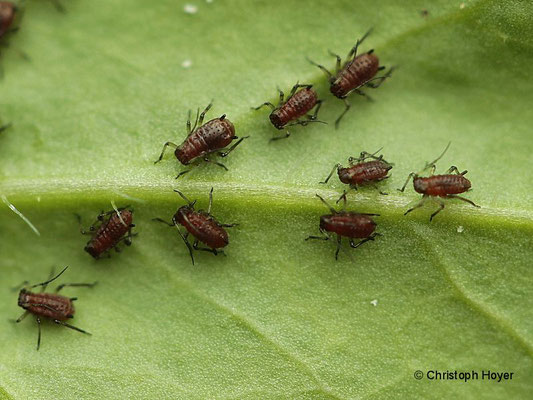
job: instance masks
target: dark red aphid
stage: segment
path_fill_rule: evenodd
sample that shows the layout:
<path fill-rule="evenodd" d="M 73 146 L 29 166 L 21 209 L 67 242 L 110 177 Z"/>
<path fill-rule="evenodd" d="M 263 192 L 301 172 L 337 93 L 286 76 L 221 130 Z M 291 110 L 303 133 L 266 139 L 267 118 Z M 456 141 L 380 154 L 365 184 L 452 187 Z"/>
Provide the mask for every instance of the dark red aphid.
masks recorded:
<path fill-rule="evenodd" d="M 196 200 L 191 202 L 184 194 L 177 190 L 173 190 L 180 195 L 188 204 L 179 208 L 172 218 L 172 224 L 160 218 L 155 218 L 154 220 L 164 223 L 172 227 L 175 226 L 189 251 L 193 265 L 194 265 L 193 249 L 210 252 L 216 255 L 223 252 L 221 249 L 229 244 L 229 238 L 225 228 L 233 227 L 238 224 L 223 224 L 218 222 L 211 214 L 211 210 L 213 198 L 213 189 L 212 187 L 209 196 L 209 203 L 207 211 L 199 210 L 195 210 L 194 207 Z M 188 240 L 189 233 L 195 238 L 192 248 Z M 178 225 L 183 226 L 187 232 L 183 235 Z M 198 248 L 199 242 L 203 243 L 209 248 Z"/>
<path fill-rule="evenodd" d="M 266 102 L 259 106 L 252 109 L 258 110 L 265 106 L 271 107 L 272 111 L 269 117 L 272 124 L 279 130 L 281 130 L 289 126 L 300 125 L 304 126 L 311 122 L 323 122 L 316 119 L 323 100 L 319 100 L 316 92 L 312 89 L 312 85 L 306 84 L 295 84 L 292 89 L 287 100 L 284 100 L 284 92 L 278 89 L 280 98 L 279 103 L 277 107 L 270 102 Z M 276 140 L 286 138 L 290 136 L 290 132 L 287 130 L 284 136 L 275 137 L 270 140 Z M 308 114 L 316 105 L 316 108 L 313 114 Z M 302 120 L 300 118 L 305 116 L 306 118 Z"/>
<path fill-rule="evenodd" d="M 6 33 L 10 31 L 14 20 L 17 9 L 14 3 L 5 1 L 0 1 L 0 38 L 2 38 Z"/>
<path fill-rule="evenodd" d="M 18 305 L 26 310 L 15 322 L 20 323 L 28 314 L 32 314 L 36 316 L 38 327 L 38 333 L 37 350 L 39 350 L 41 338 L 41 318 L 46 318 L 51 320 L 55 323 L 69 328 L 85 334 L 91 334 L 64 321 L 73 318 L 75 311 L 73 303 L 78 298 L 75 297 L 71 298 L 56 294 L 63 288 L 69 286 L 74 286 L 78 287 L 82 286 L 89 287 L 93 287 L 96 283 L 68 283 L 57 286 L 55 293 L 44 293 L 47 285 L 56 279 L 65 272 L 68 267 L 65 267 L 59 274 L 45 282 L 26 287 L 20 290 L 18 300 Z M 31 289 L 41 286 L 41 291 L 37 293 L 32 292 Z"/>
<path fill-rule="evenodd" d="M 383 156 L 376 157 L 376 154 L 382 149 L 380 149 L 372 154 L 365 152 L 361 152 L 359 158 L 351 157 L 348 160 L 350 167 L 344 167 L 340 164 L 335 165 L 326 179 L 319 183 L 326 184 L 336 170 L 341 182 L 350 185 L 350 189 L 357 190 L 357 185 L 372 185 L 378 190 L 379 190 L 375 184 L 378 182 L 388 178 L 388 172 L 393 166 L 392 164 L 383 159 Z M 346 197 L 347 191 L 344 192 L 337 202 Z M 371 161 L 364 161 L 369 158 L 374 159 Z M 380 193 L 385 195 L 386 193 L 380 191 Z"/>
<path fill-rule="evenodd" d="M 203 112 L 198 116 L 198 110 L 194 126 L 191 128 L 191 123 L 190 121 L 191 113 L 190 109 L 187 124 L 187 131 L 188 135 L 181 145 L 177 145 L 171 142 L 166 142 L 161 153 L 159 158 L 153 163 L 157 163 L 161 161 L 168 146 L 175 147 L 175 155 L 182 165 L 188 165 L 196 161 L 201 159 L 206 162 L 211 162 L 227 170 L 227 168 L 224 164 L 214 161 L 209 158 L 210 154 L 217 152 L 220 157 L 225 157 L 235 149 L 247 136 L 241 138 L 227 150 L 222 152 L 218 151 L 229 145 L 233 140 L 238 138 L 235 134 L 235 129 L 233 124 L 227 119 L 225 114 L 218 118 L 211 120 L 204 124 L 203 121 L 206 114 L 213 104 L 209 104 Z M 179 172 L 177 178 L 189 172 L 190 170 Z"/>
<path fill-rule="evenodd" d="M 430 177 L 420 177 L 418 173 L 410 173 L 405 183 L 401 189 L 397 190 L 404 191 L 410 179 L 413 178 L 413 184 L 416 192 L 423 194 L 421 201 L 403 214 L 406 215 L 412 211 L 424 205 L 424 204 L 429 197 L 439 205 L 439 209 L 430 215 L 430 221 L 441 211 L 445 208 L 445 204 L 440 198 L 454 198 L 468 203 L 476 207 L 480 207 L 470 200 L 457 195 L 471 189 L 471 182 L 463 176 L 467 173 L 467 170 L 461 172 L 454 166 L 450 167 L 446 174 L 440 175 L 433 175 L 435 171 L 436 167 L 435 163 L 446 153 L 451 143 L 448 143 L 447 147 L 439 157 L 425 167 L 422 171 L 431 168 Z"/>
<path fill-rule="evenodd" d="M 121 250 L 117 246 L 122 240 L 127 247 L 132 243 L 131 239 L 136 234 L 132 234 L 131 229 L 136 226 L 132 223 L 133 217 L 133 211 L 126 208 L 118 209 L 107 212 L 103 212 L 97 217 L 97 221 L 90 227 L 88 232 L 81 229 L 82 234 L 90 234 L 92 237 L 84 248 L 90 255 L 97 259 L 103 254 L 114 248 L 117 252 Z"/>
<path fill-rule="evenodd" d="M 366 53 L 357 56 L 357 51 L 358 47 L 371 32 L 373 30 L 369 30 L 361 39 L 358 39 L 354 47 L 350 51 L 344 64 L 341 66 L 342 60 L 340 56 L 331 52 L 329 53 L 337 59 L 335 76 L 323 66 L 309 60 L 314 65 L 320 68 L 328 77 L 330 84 L 330 90 L 333 95 L 340 99 L 344 100 L 345 105 L 345 109 L 341 115 L 336 119 L 335 126 L 337 127 L 344 114 L 349 110 L 351 106 L 347 99 L 350 94 L 354 92 L 370 99 L 368 95 L 361 90 L 362 87 L 377 88 L 391 75 L 394 68 L 390 68 L 382 77 L 374 77 L 379 71 L 386 68 L 379 65 L 379 60 L 372 49 Z"/>
<path fill-rule="evenodd" d="M 379 214 L 356 213 L 344 211 L 337 211 L 326 202 L 319 194 L 316 195 L 330 210 L 332 214 L 320 216 L 320 231 L 323 236 L 310 236 L 304 240 L 312 239 L 323 240 L 331 240 L 330 232 L 337 235 L 337 247 L 334 258 L 338 259 L 338 255 L 341 245 L 341 241 L 342 237 L 348 237 L 352 248 L 356 248 L 367 241 L 374 240 L 376 236 L 381 235 L 375 232 L 376 224 L 371 217 L 374 216 L 379 216 Z M 354 239 L 363 239 L 357 243 L 354 243 Z"/>

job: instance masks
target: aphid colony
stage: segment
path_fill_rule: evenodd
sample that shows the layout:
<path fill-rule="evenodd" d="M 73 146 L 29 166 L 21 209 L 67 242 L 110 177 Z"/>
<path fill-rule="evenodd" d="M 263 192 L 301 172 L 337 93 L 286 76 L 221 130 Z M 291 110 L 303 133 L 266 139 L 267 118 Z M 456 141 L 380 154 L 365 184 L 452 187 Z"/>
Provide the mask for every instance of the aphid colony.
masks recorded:
<path fill-rule="evenodd" d="M 340 181 L 350 187 L 338 197 L 337 203 L 343 199 L 343 207 L 340 212 L 331 206 L 320 196 L 316 195 L 330 210 L 330 214 L 322 215 L 319 220 L 320 236 L 308 236 L 305 240 L 336 241 L 335 259 L 338 259 L 343 237 L 349 240 L 350 247 L 355 248 L 382 235 L 376 231 L 377 225 L 373 218 L 380 214 L 346 211 L 347 195 L 349 190 L 357 190 L 361 186 L 371 186 L 384 195 L 388 194 L 379 189 L 378 184 L 388 178 L 393 164 L 385 160 L 380 149 L 373 153 L 362 151 L 358 157 L 349 157 L 347 167 L 337 163 L 321 184 L 327 184 L 336 170 Z M 190 111 L 186 122 L 187 136 L 180 145 L 166 142 L 156 163 L 161 162 L 168 146 L 175 148 L 174 155 L 182 165 L 192 167 L 201 162 L 211 163 L 227 170 L 225 165 L 213 159 L 213 156 L 226 157 L 249 136 L 237 137 L 234 124 L 224 115 L 204 123 L 204 118 L 212 106 L 211 102 L 201 113 L 197 110 L 193 126 Z M 211 213 L 214 188 L 210 189 L 207 211 L 195 209 L 196 200 L 190 201 L 180 190 L 173 190 L 187 203 L 178 208 L 170 220 L 153 218 L 175 229 L 187 248 L 193 265 L 195 261 L 193 251 L 209 252 L 215 255 L 224 254 L 224 248 L 230 243 L 227 229 L 238 225 L 220 223 Z M 368 31 L 349 52 L 347 60 L 343 64 L 339 55 L 331 54 L 336 57 L 336 73 L 332 74 L 323 66 L 310 61 L 328 75 L 331 94 L 345 102 L 345 109 L 335 121 L 336 128 L 350 107 L 347 97 L 353 92 L 368 97 L 362 88 L 377 88 L 390 76 L 393 68 L 381 76 L 375 77 L 384 67 L 379 65 L 379 60 L 372 50 L 357 55 L 358 47 L 371 32 Z M 17 304 L 26 311 L 16 322 L 20 321 L 29 314 L 35 315 L 38 326 L 37 350 L 41 340 L 41 319 L 48 319 L 55 323 L 88 335 L 88 332 L 67 323 L 74 315 L 73 299 L 57 293 L 66 286 L 79 286 L 92 287 L 97 283 L 69 283 L 58 286 L 55 293 L 45 293 L 46 286 L 65 272 L 66 266 L 60 273 L 44 282 L 21 288 Z M 447 145 L 443 153 L 419 172 L 410 174 L 400 191 L 404 191 L 411 177 L 415 191 L 423 195 L 419 203 L 406 211 L 404 215 L 420 207 L 430 198 L 440 206 L 430 217 L 430 222 L 444 207 L 443 199 L 459 199 L 477 207 L 472 201 L 457 195 L 471 189 L 471 182 L 464 177 L 467 171 L 460 172 L 454 165 L 444 175 L 435 175 L 435 163 L 443 157 L 451 144 Z M 113 210 L 99 213 L 95 222 L 86 230 L 80 227 L 81 233 L 92 236 L 83 249 L 95 259 L 110 255 L 111 250 L 120 251 L 123 245 L 130 246 L 134 235 L 133 211 L 129 206 L 118 208 L 113 204 Z M 326 123 L 317 119 L 322 103 L 312 85 L 296 83 L 286 99 L 283 91 L 279 90 L 279 102 L 276 107 L 268 101 L 252 109 L 259 110 L 266 105 L 272 109 L 268 119 L 277 130 L 286 130 L 285 135 L 273 137 L 271 141 L 287 138 L 291 135 L 287 128 L 298 125 L 304 126 L 312 122 Z M 16 9 L 13 3 L 0 1 L 0 39 L 10 30 Z M 429 177 L 421 177 L 420 173 L 430 169 Z M 6 130 L 11 124 L 0 125 L 0 132 Z M 179 173 L 176 179 L 192 170 L 187 169 Z M 42 289 L 37 293 L 30 291 L 38 286 Z"/>

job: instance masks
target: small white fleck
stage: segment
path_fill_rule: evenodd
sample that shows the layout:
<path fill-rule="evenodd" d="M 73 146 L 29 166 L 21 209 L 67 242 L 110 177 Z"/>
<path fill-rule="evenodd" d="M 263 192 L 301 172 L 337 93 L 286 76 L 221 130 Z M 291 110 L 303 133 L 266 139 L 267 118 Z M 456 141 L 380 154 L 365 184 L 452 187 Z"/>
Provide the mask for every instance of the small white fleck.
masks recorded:
<path fill-rule="evenodd" d="M 213 3 L 213 0 L 206 0 L 206 3 L 210 4 Z"/>
<path fill-rule="evenodd" d="M 462 226 L 458 226 L 457 228 L 457 232 L 460 233 L 462 233 L 464 231 L 464 227 Z"/>
<path fill-rule="evenodd" d="M 41 200 L 41 196 L 37 196 L 36 200 L 37 198 L 37 202 L 40 202 Z"/>
<path fill-rule="evenodd" d="M 186 69 L 190 68 L 192 65 L 192 61 L 193 60 L 187 59 L 185 60 L 181 63 L 181 66 Z"/>
<path fill-rule="evenodd" d="M 185 4 L 184 8 L 184 12 L 188 14 L 195 14 L 198 12 L 198 8 L 196 5 L 190 4 Z"/>
<path fill-rule="evenodd" d="M 373 306 L 377 306 L 378 300 L 376 299 L 373 300 L 369 303 L 373 305 Z"/>
<path fill-rule="evenodd" d="M 119 219 L 122 224 L 126 227 L 128 227 L 128 226 L 123 219 L 119 209 L 117 207 L 114 201 L 115 200 L 111 200 L 111 204 Z"/>
<path fill-rule="evenodd" d="M 464 4 L 466 3 L 462 2 L 459 7 L 460 9 L 464 9 L 466 5 Z"/>
<path fill-rule="evenodd" d="M 11 203 L 9 201 L 5 195 L 2 195 L 1 198 L 4 203 L 17 215 L 34 231 L 37 236 L 40 236 L 40 233 L 36 227 L 32 224 L 30 220 L 26 217 Z"/>

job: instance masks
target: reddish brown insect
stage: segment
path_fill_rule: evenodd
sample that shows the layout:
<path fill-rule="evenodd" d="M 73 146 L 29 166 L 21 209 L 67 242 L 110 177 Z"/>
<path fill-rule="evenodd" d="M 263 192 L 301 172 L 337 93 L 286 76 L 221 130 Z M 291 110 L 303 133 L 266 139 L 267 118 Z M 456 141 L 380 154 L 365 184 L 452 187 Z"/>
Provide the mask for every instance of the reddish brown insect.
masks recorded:
<path fill-rule="evenodd" d="M 439 209 L 430 215 L 430 221 L 441 211 L 445 208 L 445 204 L 440 198 L 454 198 L 468 203 L 476 207 L 480 207 L 470 200 L 457 195 L 471 189 L 471 182 L 463 176 L 467 173 L 467 170 L 460 172 L 456 166 L 450 167 L 446 173 L 442 175 L 434 175 L 436 167 L 435 163 L 442 158 L 450 146 L 451 141 L 440 156 L 432 162 L 426 165 L 422 172 L 431 167 L 430 177 L 420 177 L 418 173 L 410 173 L 405 183 L 401 189 L 397 190 L 404 191 L 410 179 L 413 178 L 414 188 L 416 192 L 423 194 L 421 201 L 416 205 L 405 212 L 404 215 L 406 215 L 412 211 L 424 205 L 429 197 L 439 205 Z"/>
<path fill-rule="evenodd" d="M 5 1 L 0 1 L 0 39 L 7 33 L 12 30 L 11 27 L 13 23 L 17 9 L 14 3 Z"/>
<path fill-rule="evenodd" d="M 230 144 L 233 140 L 238 138 L 235 134 L 235 129 L 232 123 L 227 119 L 225 114 L 218 118 L 211 120 L 204 124 L 203 123 L 205 115 L 212 106 L 211 102 L 200 115 L 198 109 L 194 125 L 191 130 L 191 111 L 189 110 L 187 125 L 187 131 L 188 135 L 181 145 L 177 145 L 171 142 L 166 142 L 161 153 L 159 158 L 153 163 L 157 163 L 161 161 L 168 146 L 175 147 L 175 155 L 182 165 L 188 165 L 198 160 L 201 160 L 215 164 L 227 170 L 227 167 L 223 164 L 210 159 L 208 155 L 218 152 L 219 157 L 225 157 L 233 151 L 247 136 L 241 138 L 227 150 L 219 152 L 224 148 Z M 186 170 L 179 173 L 177 178 L 191 171 Z"/>
<path fill-rule="evenodd" d="M 97 217 L 97 221 L 90 227 L 88 232 L 80 228 L 81 234 L 88 234 L 93 236 L 84 248 L 90 255 L 97 259 L 103 254 L 114 248 L 118 253 L 120 249 L 117 245 L 123 241 L 125 245 L 130 246 L 132 242 L 132 237 L 136 235 L 130 230 L 136 226 L 132 223 L 133 217 L 133 211 L 126 208 L 118 209 L 107 212 L 103 212 Z M 78 218 L 81 222 L 79 215 Z"/>
<path fill-rule="evenodd" d="M 323 66 L 316 63 L 311 60 L 309 62 L 321 69 L 328 77 L 330 84 L 330 90 L 332 94 L 338 98 L 343 100 L 345 104 L 345 109 L 335 122 L 335 127 L 337 128 L 342 118 L 351 106 L 346 98 L 353 92 L 371 99 L 361 88 L 367 87 L 376 89 L 390 76 L 394 68 L 390 68 L 382 77 L 375 77 L 378 71 L 385 69 L 385 66 L 379 66 L 379 60 L 372 49 L 362 55 L 357 55 L 358 47 L 371 32 L 372 28 L 360 39 L 358 39 L 354 47 L 350 51 L 344 64 L 341 66 L 342 60 L 340 56 L 329 51 L 330 55 L 336 57 L 336 73 L 334 75 Z"/>
<path fill-rule="evenodd" d="M 194 265 L 193 249 L 210 252 L 216 255 L 223 252 L 221 249 L 229 244 L 229 238 L 225 228 L 237 226 L 237 224 L 223 224 L 218 222 L 211 214 L 211 210 L 213 199 L 213 189 L 212 187 L 209 196 L 209 203 L 207 211 L 200 210 L 196 211 L 194 207 L 196 200 L 191 202 L 185 195 L 178 190 L 173 190 L 177 193 L 187 202 L 187 205 L 180 207 L 174 215 L 172 219 L 172 224 L 160 218 L 155 218 L 154 220 L 164 223 L 172 227 L 176 227 L 180 236 L 188 248 L 193 265 Z M 195 238 L 192 247 L 188 240 L 189 233 Z M 199 242 L 204 243 L 209 248 L 199 248 Z M 187 232 L 183 234 L 178 225 L 184 226 Z"/>
<path fill-rule="evenodd" d="M 340 164 L 335 165 L 328 176 L 321 184 L 326 184 L 337 169 L 338 177 L 342 183 L 349 184 L 351 189 L 357 190 L 357 185 L 371 185 L 384 195 L 388 194 L 381 191 L 377 188 L 376 183 L 385 179 L 389 178 L 388 171 L 394 166 L 382 158 L 383 156 L 376 157 L 376 155 L 381 149 L 372 154 L 363 151 L 358 158 L 350 157 L 348 160 L 350 167 L 344 167 Z M 344 191 L 343 195 L 337 200 L 337 204 L 342 198 L 346 199 L 346 195 L 348 191 Z M 364 161 L 368 159 L 373 159 L 373 161 Z"/>
<path fill-rule="evenodd" d="M 348 237 L 352 248 L 356 248 L 367 241 L 374 240 L 376 236 L 381 235 L 375 232 L 376 224 L 371 217 L 374 216 L 379 216 L 379 214 L 356 213 L 344 211 L 337 211 L 325 201 L 319 194 L 316 195 L 330 210 L 332 214 L 320 216 L 320 231 L 323 236 L 309 236 L 306 241 L 310 239 L 323 240 L 331 240 L 330 232 L 337 235 L 337 246 L 334 258 L 338 259 L 338 255 L 341 245 L 341 241 L 342 237 Z M 354 239 L 363 239 L 357 243 L 354 243 Z"/>
<path fill-rule="evenodd" d="M 67 286 L 86 287 L 93 287 L 97 283 L 66 283 L 58 286 L 55 293 L 44 293 L 48 284 L 55 280 L 65 272 L 68 267 L 65 267 L 58 275 L 44 282 L 27 287 L 22 288 L 19 293 L 18 301 L 18 305 L 26 310 L 15 322 L 19 323 L 29 314 L 35 315 L 38 326 L 38 333 L 37 350 L 39 350 L 41 339 L 41 318 L 46 318 L 51 320 L 55 323 L 69 328 L 85 334 L 91 334 L 64 321 L 74 317 L 75 310 L 73 302 L 78 299 L 75 297 L 71 298 L 56 294 L 62 289 Z M 41 291 L 37 293 L 32 292 L 31 289 L 35 288 L 41 286 Z M 23 285 L 28 284 L 25 281 Z"/>
<path fill-rule="evenodd" d="M 289 126 L 301 125 L 304 126 L 311 122 L 315 122 L 326 123 L 316 119 L 323 100 L 319 100 L 316 92 L 312 89 L 312 85 L 306 84 L 295 84 L 292 89 L 287 100 L 284 100 L 284 92 L 279 89 L 279 102 L 277 107 L 270 102 L 266 102 L 259 106 L 252 109 L 258 110 L 265 106 L 271 107 L 272 111 L 269 117 L 272 124 L 279 130 L 281 130 Z M 271 141 L 290 137 L 290 132 L 287 130 L 285 135 L 272 138 Z M 316 106 L 315 110 L 313 114 L 307 114 Z M 302 120 L 300 118 L 305 116 L 306 118 Z"/>

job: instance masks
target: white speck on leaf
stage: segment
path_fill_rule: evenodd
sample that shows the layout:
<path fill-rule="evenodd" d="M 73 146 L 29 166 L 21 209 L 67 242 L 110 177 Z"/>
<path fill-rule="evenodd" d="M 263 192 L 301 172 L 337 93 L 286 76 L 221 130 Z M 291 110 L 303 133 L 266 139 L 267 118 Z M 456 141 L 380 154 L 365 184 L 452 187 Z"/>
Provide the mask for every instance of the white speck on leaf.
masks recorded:
<path fill-rule="evenodd" d="M 377 306 L 378 301 L 379 300 L 375 299 L 371 301 L 370 300 L 370 305 L 371 303 L 374 307 Z"/>
<path fill-rule="evenodd" d="M 462 2 L 459 7 L 460 9 L 464 9 L 466 5 L 464 4 L 466 3 Z"/>
<path fill-rule="evenodd" d="M 458 226 L 457 228 L 457 232 L 460 233 L 462 233 L 464 231 L 464 227 L 462 226 Z"/>
<path fill-rule="evenodd" d="M 198 8 L 196 5 L 190 4 L 185 4 L 184 8 L 184 12 L 188 14 L 195 14 L 198 12 Z"/>
<path fill-rule="evenodd" d="M 185 60 L 181 63 L 181 66 L 186 69 L 190 68 L 192 65 L 192 61 L 193 60 L 187 59 Z"/>
<path fill-rule="evenodd" d="M 206 0 L 206 3 L 210 4 L 213 3 L 213 0 Z"/>

